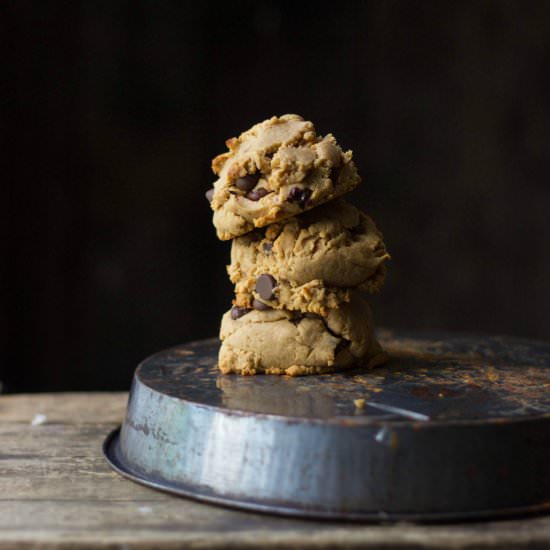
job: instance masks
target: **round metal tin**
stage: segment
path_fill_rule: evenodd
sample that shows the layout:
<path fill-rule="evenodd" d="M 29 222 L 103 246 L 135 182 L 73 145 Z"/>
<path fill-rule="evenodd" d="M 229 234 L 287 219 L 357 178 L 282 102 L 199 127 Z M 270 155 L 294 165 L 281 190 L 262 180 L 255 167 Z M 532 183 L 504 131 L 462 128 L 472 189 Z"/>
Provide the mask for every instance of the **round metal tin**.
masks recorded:
<path fill-rule="evenodd" d="M 215 366 L 219 342 L 212 338 L 163 351 L 145 360 L 136 370 L 123 426 L 108 437 L 103 450 L 111 466 L 125 476 L 152 487 L 206 501 L 260 511 L 302 516 L 360 520 L 434 520 L 484 517 L 547 510 L 550 505 L 550 344 L 503 337 L 477 337 L 448 334 L 416 334 L 381 331 L 378 336 L 391 358 L 386 365 L 370 371 L 359 368 L 335 374 L 300 378 L 269 376 L 246 377 L 221 375 Z"/>

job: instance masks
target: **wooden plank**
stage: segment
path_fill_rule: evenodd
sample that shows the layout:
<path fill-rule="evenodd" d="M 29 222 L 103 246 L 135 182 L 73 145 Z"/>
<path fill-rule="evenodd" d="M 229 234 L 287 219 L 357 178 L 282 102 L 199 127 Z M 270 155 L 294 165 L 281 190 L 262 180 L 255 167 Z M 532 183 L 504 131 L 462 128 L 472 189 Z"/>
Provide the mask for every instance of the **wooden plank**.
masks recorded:
<path fill-rule="evenodd" d="M 0 525 L 0 549 L 11 548 L 18 542 L 20 548 L 30 548 L 39 543 L 41 548 L 79 548 L 81 543 L 103 548 L 123 544 L 128 548 L 196 548 L 311 548 L 320 549 L 340 547 L 349 548 L 447 548 L 460 549 L 497 548 L 501 549 L 548 548 L 548 534 L 541 522 L 531 521 L 528 528 L 512 522 L 465 526 L 353 526 L 273 518 L 203 506 L 183 501 L 179 502 L 151 503 L 147 501 L 136 501 L 131 507 L 109 502 L 88 503 L 67 501 L 62 503 L 45 501 L 19 503 L 15 501 L 0 503 L 2 518 Z"/>
<path fill-rule="evenodd" d="M 515 549 L 550 548 L 550 517 L 543 517 L 502 521 L 428 526 L 407 524 L 368 525 L 307 521 L 249 513 L 206 505 L 154 491 L 131 482 L 111 471 L 101 455 L 101 445 L 105 436 L 123 418 L 126 394 L 62 394 L 0 397 L 0 550 L 36 548 L 46 549 L 127 548 L 145 549 L 160 548 L 313 548 L 317 549 L 334 548 L 444 548 L 465 549 L 484 548 Z M 44 424 L 32 426 L 30 420 L 38 410 L 48 418 Z"/>
<path fill-rule="evenodd" d="M 47 423 L 94 423 L 103 422 L 120 423 L 124 417 L 127 400 L 127 393 L 70 393 L 14 395 L 0 396 L 0 422 L 25 422 L 30 423 L 37 414 L 45 414 Z"/>

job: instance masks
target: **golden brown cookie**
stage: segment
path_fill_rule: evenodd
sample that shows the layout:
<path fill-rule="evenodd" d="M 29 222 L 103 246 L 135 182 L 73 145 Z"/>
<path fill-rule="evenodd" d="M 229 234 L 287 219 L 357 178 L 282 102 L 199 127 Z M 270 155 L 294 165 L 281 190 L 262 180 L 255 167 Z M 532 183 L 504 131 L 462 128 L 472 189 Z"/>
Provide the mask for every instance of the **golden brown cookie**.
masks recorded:
<path fill-rule="evenodd" d="M 350 289 L 357 288 L 370 292 L 377 292 L 383 284 L 385 276 L 384 262 L 390 257 L 385 248 L 382 235 L 378 230 L 372 219 L 345 201 L 338 199 L 303 214 L 252 232 L 237 238 L 232 242 L 231 263 L 228 267 L 229 278 L 235 285 L 235 306 L 248 308 L 265 304 L 273 308 L 295 310 L 326 315 L 329 310 L 337 308 L 350 299 Z"/>
<path fill-rule="evenodd" d="M 280 117 L 274 117 L 256 125 L 236 138 L 226 141 L 229 151 L 216 157 L 212 162 L 212 168 L 218 179 L 207 195 L 214 213 L 213 220 L 220 240 L 228 240 L 244 234 L 257 227 L 262 227 L 296 215 L 350 191 L 358 185 L 360 181 L 350 150 L 344 153 L 331 134 L 323 137 L 317 135 L 313 124 L 297 115 L 284 115 Z"/>
<path fill-rule="evenodd" d="M 348 368 L 358 364 L 374 366 L 384 361 L 386 357 L 374 336 L 371 312 L 367 303 L 359 294 L 354 294 L 349 302 L 344 304 L 339 309 L 331 310 L 325 318 L 311 314 L 303 314 L 286 310 L 243 310 L 234 307 L 223 316 L 220 333 L 222 344 L 219 354 L 219 368 L 224 374 L 233 373 L 252 375 L 259 373 L 296 376 L 332 372 L 337 369 Z"/>

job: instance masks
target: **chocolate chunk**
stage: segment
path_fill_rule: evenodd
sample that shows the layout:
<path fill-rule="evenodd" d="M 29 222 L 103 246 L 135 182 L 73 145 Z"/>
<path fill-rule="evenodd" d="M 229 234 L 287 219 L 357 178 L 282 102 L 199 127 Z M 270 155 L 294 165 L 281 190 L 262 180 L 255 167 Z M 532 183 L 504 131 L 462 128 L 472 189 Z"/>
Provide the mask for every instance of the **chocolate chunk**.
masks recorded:
<path fill-rule="evenodd" d="M 270 310 L 272 309 L 269 305 L 262 302 L 260 300 L 254 299 L 252 303 L 253 308 L 260 311 Z"/>
<path fill-rule="evenodd" d="M 236 320 L 243 316 L 251 311 L 249 308 L 243 308 L 234 306 L 231 310 L 231 319 Z"/>
<path fill-rule="evenodd" d="M 273 245 L 273 243 L 269 242 L 264 242 L 263 245 L 263 249 L 265 253 L 270 253 L 272 249 Z"/>
<path fill-rule="evenodd" d="M 238 178 L 235 182 L 235 186 L 242 191 L 247 192 L 255 187 L 260 177 L 259 173 L 255 174 L 248 174 L 242 178 Z"/>
<path fill-rule="evenodd" d="M 267 189 L 260 187 L 259 188 L 255 188 L 251 190 L 245 195 L 248 199 L 253 201 L 257 201 L 262 198 L 270 192 Z"/>
<path fill-rule="evenodd" d="M 342 338 L 335 348 L 334 353 L 335 356 L 341 351 L 349 347 L 351 343 L 350 340 L 348 340 L 344 338 Z"/>
<path fill-rule="evenodd" d="M 213 199 L 214 192 L 214 188 L 207 190 L 205 194 L 205 195 L 209 203 L 211 203 Z"/>
<path fill-rule="evenodd" d="M 312 193 L 310 189 L 305 188 L 305 189 L 298 187 L 292 187 L 287 197 L 287 201 L 297 203 L 301 208 L 305 208 L 307 202 Z"/>
<path fill-rule="evenodd" d="M 262 274 L 257 278 L 256 283 L 255 289 L 262 299 L 267 300 L 271 299 L 273 296 L 273 291 L 277 284 L 275 279 L 271 275 L 267 274 Z"/>

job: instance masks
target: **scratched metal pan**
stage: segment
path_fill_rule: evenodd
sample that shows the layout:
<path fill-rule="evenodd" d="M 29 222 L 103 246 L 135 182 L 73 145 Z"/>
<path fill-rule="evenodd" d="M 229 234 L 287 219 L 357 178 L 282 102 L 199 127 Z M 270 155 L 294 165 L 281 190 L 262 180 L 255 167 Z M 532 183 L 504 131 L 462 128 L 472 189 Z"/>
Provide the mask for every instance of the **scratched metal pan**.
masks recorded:
<path fill-rule="evenodd" d="M 216 368 L 217 343 L 213 338 L 176 347 L 150 357 L 136 368 L 126 415 L 121 428 L 109 435 L 103 448 L 111 467 L 130 479 L 158 489 L 212 503 L 294 516 L 357 520 L 455 520 L 544 511 L 550 508 L 550 344 L 500 337 L 476 337 L 446 334 L 413 334 L 384 331 L 378 335 L 392 358 L 386 366 L 370 371 L 358 369 L 338 374 L 299 378 L 268 376 L 245 377 L 221 375 Z"/>

